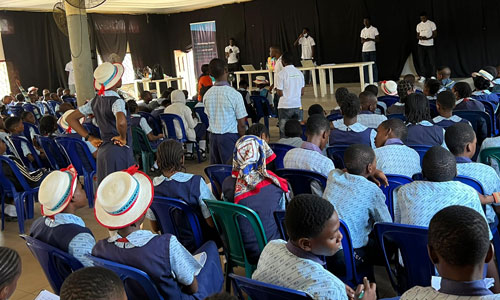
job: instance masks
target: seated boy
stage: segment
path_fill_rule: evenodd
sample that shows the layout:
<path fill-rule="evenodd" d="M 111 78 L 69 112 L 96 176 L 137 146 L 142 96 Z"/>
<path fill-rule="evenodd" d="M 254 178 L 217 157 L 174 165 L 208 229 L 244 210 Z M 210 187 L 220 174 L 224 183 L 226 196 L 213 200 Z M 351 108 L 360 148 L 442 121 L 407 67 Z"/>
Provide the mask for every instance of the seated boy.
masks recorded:
<path fill-rule="evenodd" d="M 324 268 L 324 262 L 317 256 L 332 256 L 341 248 L 342 235 L 339 230 L 340 222 L 334 207 L 331 203 L 317 196 L 304 194 L 293 198 L 286 210 L 285 222 L 289 241 L 279 240 L 270 241 L 265 247 L 260 257 L 257 268 L 253 274 L 252 279 L 279 286 L 305 292 L 315 299 L 328 299 L 347 300 L 349 292 L 349 298 L 368 299 L 376 299 L 376 288 L 374 284 L 369 284 L 368 280 L 364 277 L 364 295 L 360 298 L 359 287 L 356 294 L 334 275 Z"/>
<path fill-rule="evenodd" d="M 440 287 L 437 291 L 431 287 L 423 287 L 417 286 L 407 291 L 401 296 L 401 300 L 426 299 L 498 299 L 498 295 L 494 295 L 487 287 L 483 279 L 483 271 L 485 264 L 493 262 L 494 251 L 489 239 L 489 229 L 482 215 L 472 209 L 462 206 L 454 205 L 445 208 L 436 213 L 430 221 L 428 233 L 428 252 L 431 260 L 441 277 Z"/>
<path fill-rule="evenodd" d="M 98 299 L 119 300 L 126 300 L 127 296 L 123 284 L 119 276 L 111 270 L 100 267 L 88 267 L 75 271 L 67 277 L 61 287 L 60 294 L 60 300 L 94 300 Z"/>
<path fill-rule="evenodd" d="M 161 133 L 157 135 L 154 134 L 152 129 L 149 125 L 146 119 L 139 114 L 138 115 L 139 110 L 139 106 L 135 100 L 129 100 L 126 105 L 128 110 L 130 114 L 130 126 L 140 127 L 144 132 L 147 136 L 148 140 L 150 143 L 152 148 L 156 148 L 163 139 L 165 137 Z"/>
<path fill-rule="evenodd" d="M 450 78 L 451 76 L 451 69 L 447 66 L 441 66 L 437 68 L 437 74 L 436 79 L 440 82 L 441 86 L 439 91 L 437 92 L 439 93 L 443 91 L 451 91 L 456 82 Z"/>
<path fill-rule="evenodd" d="M 323 107 L 319 104 L 312 104 L 308 109 L 308 115 L 309 117 L 315 114 L 321 114 L 325 116 L 327 115 L 326 112 Z"/>
<path fill-rule="evenodd" d="M 378 127 L 375 141 L 377 148 L 374 150 L 377 161 L 377 168 L 381 170 L 384 174 L 390 174 L 406 176 L 412 178 L 413 175 L 421 172 L 420 155 L 413 149 L 403 144 L 409 131 L 401 119 L 390 119 L 385 121 Z"/>
<path fill-rule="evenodd" d="M 337 120 L 333 122 L 333 129 L 330 133 L 329 142 L 330 146 L 337 145 L 365 144 L 375 148 L 374 140 L 377 132 L 373 129 L 365 126 L 358 122 L 358 117 L 361 107 L 360 100 L 355 94 L 348 94 L 341 104 L 341 108 L 343 119 Z"/>
<path fill-rule="evenodd" d="M 457 100 L 456 102 L 455 111 L 464 110 L 475 111 L 473 110 L 481 111 L 485 112 L 485 107 L 480 101 L 470 98 L 472 94 L 472 90 L 470 86 L 467 82 L 458 82 L 453 86 L 452 91 L 455 95 Z"/>
<path fill-rule="evenodd" d="M 301 147 L 304 141 L 302 139 L 302 126 L 298 120 L 290 119 L 292 120 L 288 120 L 285 124 L 285 137 L 280 139 L 277 143 L 282 144 L 288 145 L 298 148 L 296 147 Z"/>
<path fill-rule="evenodd" d="M 397 89 L 400 100 L 389 107 L 386 112 L 387 115 L 394 114 L 404 114 L 405 112 L 405 103 L 406 99 L 410 94 L 415 93 L 415 90 L 414 83 L 411 82 L 406 80 L 402 80 L 398 82 Z M 415 80 L 415 78 L 412 79 Z"/>
<path fill-rule="evenodd" d="M 21 119 L 23 123 L 25 122 L 33 125 L 36 126 L 36 122 L 35 117 L 33 113 L 28 111 L 24 111 L 21 115 Z M 35 129 L 31 127 L 29 128 L 30 136 L 25 138 L 29 138 L 32 142 L 33 141 L 36 134 Z"/>
<path fill-rule="evenodd" d="M 77 210 L 86 206 L 88 202 L 81 185 L 78 181 L 78 174 L 72 165 L 66 169 L 51 172 L 42 182 L 40 186 L 38 197 L 41 207 L 41 212 L 42 216 L 33 222 L 30 231 L 30 235 L 38 240 L 42 241 L 70 254 L 80 261 L 85 266 L 93 266 L 92 262 L 85 255 L 90 254 L 95 244 L 95 239 L 90 229 L 86 227 L 83 220 L 74 214 Z"/>
<path fill-rule="evenodd" d="M 377 107 L 377 97 L 370 92 L 366 92 L 359 93 L 359 97 L 361 106 L 361 111 L 357 118 L 359 123 L 369 128 L 376 128 L 384 121 L 388 118 L 384 115 L 375 114 Z"/>
<path fill-rule="evenodd" d="M 424 85 L 424 90 L 423 92 L 425 96 L 426 96 L 428 100 L 435 100 L 437 99 L 437 95 L 441 86 L 440 82 L 438 80 L 434 79 L 427 79 Z"/>
<path fill-rule="evenodd" d="M 385 203 L 386 197 L 380 188 L 374 183 L 368 180 L 367 178 L 374 175 L 377 166 L 375 154 L 372 148 L 366 145 L 356 144 L 350 146 L 345 152 L 344 157 L 344 161 L 346 168 L 345 172 L 341 170 L 337 169 L 330 172 L 324 194 L 323 199 L 330 201 L 336 208 L 340 219 L 344 221 L 348 227 L 351 234 L 352 244 L 354 249 L 357 262 L 370 261 L 375 261 L 377 254 L 377 243 L 373 240 L 369 240 L 369 236 L 376 222 L 392 222 L 391 216 Z"/>
<path fill-rule="evenodd" d="M 471 126 L 468 120 L 462 118 L 456 115 L 453 115 L 453 111 L 455 107 L 456 99 L 454 94 L 450 91 L 445 90 L 437 95 L 436 107 L 439 114 L 439 116 L 435 117 L 432 121 L 433 124 L 437 125 L 446 129 L 450 126 L 456 123 L 463 123 L 467 124 Z"/>
<path fill-rule="evenodd" d="M 8 132 L 13 136 L 15 136 L 20 137 L 26 141 L 26 143 L 21 143 L 21 145 L 22 153 L 18 154 L 21 155 L 27 158 L 30 162 L 34 162 L 35 160 L 34 156 L 33 155 L 27 145 L 28 142 L 29 144 L 28 138 L 27 138 L 23 135 L 24 133 L 24 125 L 20 117 L 12 116 L 14 117 L 10 117 L 5 120 L 5 127 Z"/>
<path fill-rule="evenodd" d="M 213 241 L 207 242 L 196 252 L 201 254 L 198 260 L 194 257 L 180 244 L 175 236 L 166 233 L 161 235 L 154 234 L 150 231 L 141 229 L 147 210 L 153 200 L 153 184 L 147 175 L 137 170 L 138 166 L 134 166 L 124 171 L 120 171 L 109 174 L 99 185 L 95 203 L 95 216 L 99 224 L 111 230 L 117 230 L 112 237 L 97 242 L 92 251 L 92 255 L 140 269 L 148 274 L 164 299 L 202 299 L 221 290 L 223 283 L 223 277 L 217 247 Z M 141 291 L 135 286 L 130 286 L 129 299 L 146 299 Z"/>

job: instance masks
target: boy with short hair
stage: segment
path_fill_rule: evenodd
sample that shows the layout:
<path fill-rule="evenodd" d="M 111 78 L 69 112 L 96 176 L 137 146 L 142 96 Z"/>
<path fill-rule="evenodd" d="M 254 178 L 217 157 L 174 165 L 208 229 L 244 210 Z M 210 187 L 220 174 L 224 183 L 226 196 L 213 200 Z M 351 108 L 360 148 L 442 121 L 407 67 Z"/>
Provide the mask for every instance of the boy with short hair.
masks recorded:
<path fill-rule="evenodd" d="M 406 176 L 411 178 L 413 175 L 421 172 L 420 156 L 415 150 L 409 147 L 404 144 L 408 133 L 408 129 L 402 120 L 398 119 L 390 119 L 381 123 L 377 130 L 377 135 L 375 139 L 375 143 L 378 148 L 374 150 L 377 160 L 377 166 L 383 173 Z"/>
<path fill-rule="evenodd" d="M 321 114 L 326 116 L 326 112 L 323 107 L 319 104 L 314 104 L 310 106 L 308 110 L 308 115 L 309 117 L 315 114 Z"/>
<path fill-rule="evenodd" d="M 124 288 L 123 283 L 116 273 L 108 269 L 101 267 L 88 267 L 76 271 L 70 274 L 65 280 L 61 287 L 60 296 L 60 300 L 96 300 L 100 299 L 115 300 L 126 300 L 127 296 Z"/>
<path fill-rule="evenodd" d="M 428 100 L 436 100 L 437 96 L 437 92 L 438 93 L 441 86 L 441 84 L 438 80 L 434 79 L 428 79 L 425 83 L 423 92 L 425 96 L 426 96 Z"/>
<path fill-rule="evenodd" d="M 441 66 L 437 68 L 437 74 L 436 79 L 440 82 L 441 86 L 439 91 L 438 92 L 438 93 L 444 91 L 451 91 L 456 82 L 450 78 L 451 76 L 451 69 L 447 66 Z"/>
<path fill-rule="evenodd" d="M 296 148 L 301 147 L 304 141 L 303 140 L 301 136 L 302 136 L 302 126 L 298 120 L 290 119 L 292 120 L 288 120 L 285 124 L 285 137 L 280 139 L 278 142 L 280 144 L 284 144 L 292 146 Z"/>
<path fill-rule="evenodd" d="M 485 112 L 485 107 L 480 101 L 470 98 L 472 94 L 472 90 L 470 86 L 467 82 L 458 82 L 453 86 L 452 91 L 455 95 L 457 100 L 456 102 L 455 111 L 462 110 L 466 110 L 475 111 L 473 110 L 481 111 Z"/>
<path fill-rule="evenodd" d="M 310 295 L 315 299 L 336 299 L 347 300 L 346 285 L 335 276 L 323 267 L 324 263 L 318 256 L 332 256 L 341 248 L 342 235 L 339 231 L 340 224 L 338 216 L 332 204 L 318 196 L 303 194 L 293 198 L 286 210 L 285 220 L 289 241 L 279 240 L 270 241 L 265 247 L 260 257 L 257 268 L 253 274 L 252 279 L 279 286 L 302 291 Z M 364 277 L 364 293 L 361 298 L 359 286 L 355 294 L 352 289 L 348 288 L 349 298 L 370 299 L 376 299 L 376 284 L 371 284 Z"/>
<path fill-rule="evenodd" d="M 357 118 L 359 123 L 369 128 L 376 128 L 384 121 L 388 118 L 384 115 L 376 114 L 375 112 L 377 108 L 377 97 L 373 93 L 365 91 L 359 94 L 359 96 L 361 107 L 361 111 Z"/>
<path fill-rule="evenodd" d="M 19 137 L 25 140 L 27 142 L 25 143 L 21 143 L 22 153 L 19 153 L 19 155 L 22 155 L 27 158 L 30 162 L 34 162 L 35 160 L 34 156 L 33 155 L 28 147 L 26 143 L 29 143 L 28 139 L 23 135 L 24 131 L 24 125 L 20 117 L 13 116 L 6 119 L 4 124 L 6 129 L 10 134 L 10 135 Z"/>
<path fill-rule="evenodd" d="M 436 107 L 439 114 L 439 116 L 435 117 L 432 121 L 433 124 L 437 125 L 446 129 L 452 125 L 458 123 L 463 123 L 467 124 L 471 126 L 468 120 L 462 118 L 456 115 L 453 115 L 453 111 L 455 107 L 456 100 L 455 96 L 451 91 L 445 90 L 437 95 Z"/>
<path fill-rule="evenodd" d="M 154 134 L 152 129 L 149 125 L 146 119 L 139 114 L 139 106 L 135 100 L 130 100 L 126 102 L 126 106 L 130 114 L 130 123 L 132 127 L 138 127 L 142 129 L 146 135 L 148 140 L 151 145 L 151 147 L 155 149 L 163 139 L 164 137 L 162 133 L 158 135 Z"/>

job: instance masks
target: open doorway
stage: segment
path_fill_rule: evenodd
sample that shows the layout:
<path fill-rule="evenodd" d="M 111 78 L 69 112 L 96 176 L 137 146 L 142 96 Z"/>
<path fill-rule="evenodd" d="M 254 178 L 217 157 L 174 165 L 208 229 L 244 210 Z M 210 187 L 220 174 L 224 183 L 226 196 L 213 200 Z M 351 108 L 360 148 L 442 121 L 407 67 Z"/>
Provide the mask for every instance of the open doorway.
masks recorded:
<path fill-rule="evenodd" d="M 186 52 L 179 50 L 175 50 L 174 52 L 176 71 L 176 77 L 183 77 L 183 86 L 179 89 L 184 89 L 188 91 L 190 97 L 194 96 L 197 92 L 197 81 L 195 69 L 194 57 L 192 49 L 191 49 Z"/>

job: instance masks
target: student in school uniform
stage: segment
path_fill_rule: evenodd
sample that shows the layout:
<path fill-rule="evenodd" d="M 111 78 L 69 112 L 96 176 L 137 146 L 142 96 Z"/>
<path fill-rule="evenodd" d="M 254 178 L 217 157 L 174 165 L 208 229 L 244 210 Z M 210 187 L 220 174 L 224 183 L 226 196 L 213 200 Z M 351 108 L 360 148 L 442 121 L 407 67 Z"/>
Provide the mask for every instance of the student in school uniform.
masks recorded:
<path fill-rule="evenodd" d="M 437 95 L 441 86 L 440 82 L 436 79 L 429 79 L 425 81 L 423 93 L 427 98 L 429 100 L 435 100 L 437 99 Z"/>
<path fill-rule="evenodd" d="M 321 114 L 325 116 L 327 116 L 327 114 L 323 107 L 319 104 L 312 104 L 308 109 L 308 115 L 309 117 L 315 114 Z"/>
<path fill-rule="evenodd" d="M 435 117 L 432 121 L 432 123 L 446 129 L 452 125 L 458 123 L 463 123 L 467 124 L 471 126 L 468 120 L 462 118 L 456 115 L 453 115 L 453 111 L 455 107 L 456 99 L 454 94 L 450 91 L 444 91 L 439 93 L 437 97 L 436 106 L 439 116 Z"/>
<path fill-rule="evenodd" d="M 379 253 L 375 239 L 369 237 L 376 222 L 392 222 L 391 216 L 385 203 L 386 197 L 380 188 L 374 183 L 368 180 L 368 177 L 374 175 L 377 168 L 375 153 L 372 148 L 366 145 L 356 144 L 351 146 L 345 151 L 344 158 L 344 162 L 346 167 L 345 171 L 337 169 L 330 172 L 324 194 L 323 199 L 330 201 L 336 208 L 339 218 L 345 222 L 349 229 L 355 254 L 356 264 L 370 263 L 376 260 Z M 340 250 L 333 259 L 336 261 L 334 269 L 339 270 L 338 264 L 345 265 L 343 250 Z"/>
<path fill-rule="evenodd" d="M 67 118 L 67 124 L 72 128 L 87 141 L 89 141 L 94 147 L 99 148 L 97 159 L 97 185 L 109 174 L 116 171 L 125 169 L 135 164 L 135 162 L 131 145 L 132 140 L 131 135 L 129 116 L 126 110 L 125 102 L 116 92 L 121 85 L 124 68 L 120 63 L 113 63 L 105 62 L 97 67 L 94 73 L 94 86 L 98 93 L 96 97 L 70 114 Z M 99 128 L 101 139 L 93 136 L 82 126 L 78 120 L 92 114 L 94 116 Z"/>
<path fill-rule="evenodd" d="M 399 119 L 390 119 L 381 123 L 377 130 L 377 135 L 375 139 L 376 146 L 375 153 L 377 161 L 377 168 L 381 170 L 384 174 L 390 174 L 406 176 L 410 178 L 415 174 L 421 173 L 420 155 L 413 149 L 404 144 L 408 133 L 408 130 L 403 121 Z"/>
<path fill-rule="evenodd" d="M 105 299 L 112 300 L 126 300 L 127 298 L 123 283 L 118 275 L 111 270 L 101 267 L 88 267 L 76 271 L 70 274 L 64 281 L 60 290 L 60 299 L 63 300 L 75 300 L 73 299 L 86 300 Z"/>
<path fill-rule="evenodd" d="M 89 141 L 85 141 L 85 139 L 78 134 L 76 132 L 68 123 L 67 120 L 68 116 L 72 114 L 75 111 L 72 109 L 67 111 L 58 119 L 57 124 L 65 131 L 61 134 L 57 134 L 57 136 L 64 137 L 70 137 L 82 139 L 88 147 L 94 158 L 97 158 L 97 154 L 98 152 L 96 147 Z M 84 121 L 82 117 L 79 121 L 80 122 Z"/>
<path fill-rule="evenodd" d="M 260 123 L 256 123 L 249 127 L 245 134 L 246 135 L 252 135 L 257 137 L 269 144 L 270 140 L 270 134 L 268 129 L 265 125 Z M 231 163 L 232 165 L 232 161 L 231 159 Z"/>
<path fill-rule="evenodd" d="M 282 144 L 289 145 L 296 148 L 301 147 L 304 142 L 302 138 L 301 139 L 302 133 L 302 127 L 300 123 L 300 121 L 292 119 L 288 120 L 285 124 L 285 137 L 281 138 L 277 143 Z"/>
<path fill-rule="evenodd" d="M 153 200 L 153 184 L 147 175 L 139 171 L 137 165 L 126 170 L 112 173 L 107 176 L 98 187 L 95 206 L 95 216 L 99 224 L 111 230 L 117 230 L 111 237 L 98 241 L 92 251 L 92 255 L 140 269 L 149 275 L 163 298 L 168 299 L 202 299 L 221 290 L 223 283 L 223 276 L 217 247 L 213 241 L 205 243 L 195 254 L 205 252 L 197 259 L 181 245 L 175 236 L 168 234 L 157 235 L 150 231 L 140 229 L 147 211 Z M 132 287 L 128 296 L 133 299 L 144 299 L 142 292 Z"/>
<path fill-rule="evenodd" d="M 21 145 L 22 153 L 18 153 L 26 158 L 32 163 L 36 160 L 28 147 L 26 143 L 30 143 L 30 142 L 27 137 L 24 136 L 24 125 L 20 117 L 13 116 L 6 119 L 4 125 L 5 123 L 5 129 L 9 132 L 11 136 L 19 137 L 27 142 L 25 143 L 21 143 Z M 41 167 L 43 166 L 39 166 L 37 167 Z"/>
<path fill-rule="evenodd" d="M 500 299 L 500 295 L 494 293 L 488 289 L 484 280 L 484 266 L 494 261 L 494 252 L 493 247 L 488 237 L 489 229 L 482 215 L 470 208 L 458 205 L 454 205 L 443 209 L 433 216 L 429 225 L 427 246 L 430 259 L 441 277 L 440 288 L 416 286 L 407 291 L 401 296 L 400 300 L 431 299 L 454 299 L 458 300 L 475 299 Z"/>
<path fill-rule="evenodd" d="M 359 97 L 361 106 L 361 110 L 357 118 L 358 122 L 363 125 L 369 128 L 377 128 L 383 121 L 387 120 L 387 117 L 383 115 L 377 114 L 375 112 L 377 108 L 377 97 L 370 92 L 366 92 L 359 93 Z"/>
<path fill-rule="evenodd" d="M 17 284 L 22 272 L 22 263 L 20 255 L 13 249 L 6 247 L 0 247 L 0 299 L 5 300 L 9 299 L 16 290 Z"/>
<path fill-rule="evenodd" d="M 397 102 L 392 105 L 386 110 L 386 114 L 388 115 L 395 114 L 404 114 L 405 112 L 405 102 L 407 97 L 411 94 L 415 93 L 415 88 L 413 83 L 407 80 L 402 80 L 398 82 L 397 87 L 397 93 L 400 99 L 399 102 Z"/>
<path fill-rule="evenodd" d="M 90 254 L 96 242 L 91 230 L 87 228 L 82 218 L 75 214 L 77 210 L 86 206 L 88 202 L 81 185 L 78 181 L 78 175 L 72 164 L 69 167 L 61 170 L 51 172 L 43 181 L 40 186 L 38 197 L 41 207 L 41 212 L 42 216 L 33 222 L 30 229 L 30 235 L 38 240 L 42 241 L 70 254 L 80 261 L 85 266 L 92 266 L 93 262 L 85 256 Z"/>
<path fill-rule="evenodd" d="M 330 114 L 341 114 L 340 107 L 341 104 L 345 97 L 349 94 L 349 90 L 348 89 L 344 87 L 339 87 L 335 92 L 335 98 L 337 105 L 333 110 L 331 110 Z"/>
<path fill-rule="evenodd" d="M 360 99 L 354 94 L 349 93 L 341 104 L 341 109 L 343 118 L 333 122 L 333 128 L 330 133 L 329 142 L 330 146 L 339 145 L 365 144 L 375 148 L 374 140 L 377 132 L 373 129 L 365 126 L 358 122 L 358 118 L 361 108 Z"/>
<path fill-rule="evenodd" d="M 456 105 L 454 109 L 456 111 L 464 110 L 473 111 L 477 110 L 478 111 L 485 111 L 484 105 L 479 101 L 471 98 L 472 94 L 472 90 L 469 84 L 465 82 L 458 82 L 453 86 L 452 91 L 458 100 L 455 103 Z"/>
<path fill-rule="evenodd" d="M 495 79 L 490 73 L 485 70 L 481 70 L 472 74 L 475 90 L 472 94 L 472 98 L 479 100 L 491 102 L 496 108 L 499 102 L 499 97 L 495 94 L 490 92 L 489 89 L 495 85 L 491 82 Z"/>
<path fill-rule="evenodd" d="M 441 66 L 437 68 L 437 74 L 436 79 L 440 82 L 441 86 L 439 91 L 438 92 L 438 93 L 444 91 L 451 91 L 456 82 L 450 78 L 451 76 L 451 69 L 447 66 Z"/>
<path fill-rule="evenodd" d="M 232 175 L 224 180 L 222 187 L 222 191 L 224 200 L 245 206 L 256 212 L 259 216 L 261 221 L 268 241 L 274 240 L 279 238 L 280 234 L 274 218 L 274 211 L 285 211 L 286 194 L 288 190 L 287 180 L 279 177 L 267 169 L 266 165 L 275 159 L 276 156 L 266 142 L 255 136 L 247 135 L 240 138 L 236 143 L 233 158 L 233 165 Z M 257 263 L 260 253 L 255 235 L 247 220 L 240 220 L 240 228 L 247 256 L 251 263 Z"/>
<path fill-rule="evenodd" d="M 279 240 L 270 241 L 265 247 L 260 257 L 257 268 L 253 274 L 252 279 L 308 293 L 314 299 L 337 299 L 341 300 L 354 299 L 376 299 L 376 286 L 365 277 L 363 286 L 358 286 L 356 291 L 344 284 L 341 280 L 324 268 L 324 261 L 318 256 L 332 256 L 340 249 L 343 236 L 339 230 L 340 225 L 339 217 L 332 204 L 318 196 L 303 194 L 293 198 L 286 210 L 285 223 L 289 237 L 289 241 Z M 363 288 L 364 293 L 360 294 Z"/>
<path fill-rule="evenodd" d="M 432 120 L 430 114 L 429 102 L 423 94 L 414 93 L 407 97 L 405 103 L 405 110 L 406 122 L 408 129 L 408 136 L 406 140 L 406 145 L 427 145 L 431 146 L 440 145 L 446 147 L 444 140 L 444 134 L 445 130 L 441 127 L 431 123 Z"/>
<path fill-rule="evenodd" d="M 35 117 L 33 113 L 28 111 L 24 111 L 21 115 L 22 122 L 28 123 L 32 125 L 37 126 Z M 30 141 L 33 141 L 36 134 L 35 129 L 32 127 L 29 128 L 29 132 L 30 134 L 26 138 L 30 139 Z"/>
<path fill-rule="evenodd" d="M 149 125 L 146 119 L 139 114 L 138 115 L 139 110 L 139 106 L 137 104 L 135 100 L 128 100 L 126 106 L 130 114 L 130 123 L 131 127 L 139 127 L 143 130 L 146 135 L 149 142 L 152 148 L 156 148 L 162 141 L 164 137 L 161 133 L 157 135 L 154 134 L 152 129 Z"/>

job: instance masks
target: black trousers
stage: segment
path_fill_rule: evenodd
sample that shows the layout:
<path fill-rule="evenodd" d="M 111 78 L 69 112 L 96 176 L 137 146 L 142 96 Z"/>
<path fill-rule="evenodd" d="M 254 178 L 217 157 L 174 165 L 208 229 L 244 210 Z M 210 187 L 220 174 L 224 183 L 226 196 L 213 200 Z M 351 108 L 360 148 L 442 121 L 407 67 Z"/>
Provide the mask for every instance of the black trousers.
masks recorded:
<path fill-rule="evenodd" d="M 420 75 L 425 76 L 423 77 L 429 78 L 432 76 L 436 76 L 435 50 L 435 46 L 426 46 L 418 45 L 418 53 L 419 69 Z"/>

